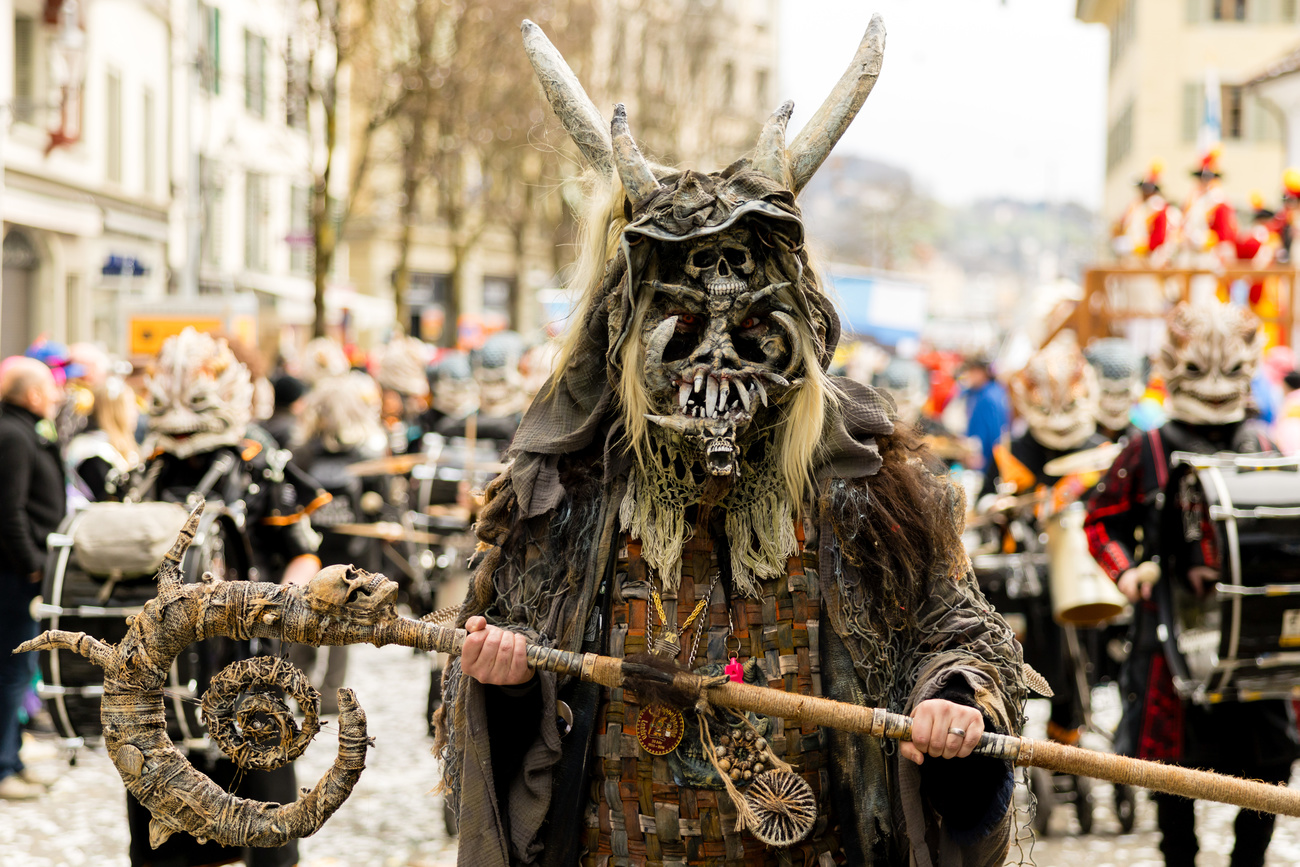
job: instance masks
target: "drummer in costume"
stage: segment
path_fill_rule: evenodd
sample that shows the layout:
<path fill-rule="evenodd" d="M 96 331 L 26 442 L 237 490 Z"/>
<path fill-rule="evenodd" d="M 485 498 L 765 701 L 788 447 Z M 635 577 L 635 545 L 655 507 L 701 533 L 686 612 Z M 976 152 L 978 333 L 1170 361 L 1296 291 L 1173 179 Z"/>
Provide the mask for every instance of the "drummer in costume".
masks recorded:
<path fill-rule="evenodd" d="M 306 516 L 329 500 L 329 495 L 279 451 L 270 436 L 251 423 L 253 388 L 247 369 L 237 361 L 225 342 L 189 328 L 166 340 L 147 382 L 148 435 L 141 451 L 150 457 L 131 478 L 127 499 L 185 502 L 196 489 L 231 506 L 243 502 L 249 536 L 247 547 L 234 538 L 225 541 L 230 548 L 241 547 L 254 557 L 248 575 L 217 576 L 297 583 L 308 580 L 321 568 L 315 552 L 319 541 Z M 228 849 L 178 832 L 157 849 L 149 847 L 149 813 L 128 794 L 128 816 L 132 836 L 130 850 L 132 865 L 203 865 L 232 863 L 242 859 L 249 867 L 280 867 L 298 862 L 296 842 L 277 849 Z M 188 754 L 191 762 L 224 786 L 242 777 L 237 791 L 241 796 L 287 803 L 298 795 L 292 764 L 275 771 L 238 773 L 236 765 L 223 757 L 213 760 L 205 750 Z M 248 647 L 232 642 L 218 651 L 218 665 L 249 654 Z M 236 562 L 238 551 L 225 551 L 227 567 Z"/>
<path fill-rule="evenodd" d="M 1169 315 L 1167 340 L 1157 362 L 1168 389 L 1168 423 L 1129 442 L 1089 501 L 1087 527 L 1091 553 L 1135 606 L 1131 652 L 1121 676 L 1121 693 L 1126 701 L 1114 748 L 1121 754 L 1194 766 L 1284 784 L 1298 752 L 1291 704 L 1280 701 L 1194 705 L 1179 699 L 1158 637 L 1159 615 L 1153 592 L 1155 581 L 1187 582 L 1199 595 L 1215 585 L 1225 552 L 1218 551 L 1193 503 L 1172 502 L 1182 494 L 1166 490 L 1172 467 L 1170 457 L 1176 450 L 1208 455 L 1220 452 L 1253 453 L 1272 450 L 1262 426 L 1248 418 L 1250 386 L 1263 343 L 1258 320 L 1245 308 L 1212 302 L 1197 305 L 1181 304 Z M 1198 849 L 1192 801 L 1169 795 L 1155 795 L 1166 864 L 1191 865 Z M 1236 843 L 1231 862 L 1234 867 L 1262 866 L 1274 823 L 1273 815 L 1242 811 L 1236 819 Z"/>
<path fill-rule="evenodd" d="M 1015 485 L 1015 493 L 1039 492 L 1043 499 L 1037 510 L 1040 517 L 1060 511 L 1080 498 L 1097 478 L 1096 473 L 1058 477 L 1050 474 L 1046 466 L 1055 459 L 1102 445 L 1107 441 L 1096 430 L 1098 387 L 1095 372 L 1068 334 L 1040 350 L 1010 381 L 1011 398 L 1016 411 L 1028 424 L 1027 430 L 1005 446 L 999 446 L 994 452 L 1001 481 Z M 1043 674 L 1054 692 L 1047 735 L 1068 745 L 1078 743 L 1082 721 L 1082 706 L 1060 628 L 1053 618 L 1050 587 L 1027 603 L 1026 660 Z"/>
<path fill-rule="evenodd" d="M 555 109 L 590 161 L 605 194 L 594 201 L 580 279 L 587 298 L 556 376 L 531 407 L 515 437 L 513 465 L 491 487 L 477 530 L 487 550 L 458 618 L 472 634 L 448 670 L 441 722 L 449 788 L 460 805 L 460 865 L 553 865 L 1002 864 L 1011 841 L 1011 767 L 968 755 L 981 730 L 1017 730 L 1025 693 L 1019 650 L 1005 622 L 982 600 L 959 540 L 963 500 L 943 470 L 894 419 L 889 399 L 865 386 L 825 374 L 840 332 L 833 305 L 808 260 L 797 196 L 856 113 L 879 70 L 885 32 L 876 18 L 839 88 L 786 149 L 787 102 L 766 123 L 753 156 L 714 174 L 653 167 L 643 159 L 618 105 L 611 130 L 539 27 L 524 23 L 525 42 Z M 690 698 L 590 685 L 527 669 L 523 641 L 642 659 L 653 668 L 698 670 L 779 690 L 902 709 L 914 717 L 913 741 L 895 749 L 878 740 L 751 715 L 701 716 Z"/>
<path fill-rule="evenodd" d="M 1117 226 L 1112 244 L 1115 254 L 1123 261 L 1138 263 L 1153 267 L 1160 267 L 1167 264 L 1175 247 L 1180 216 L 1179 210 L 1167 202 L 1161 193 L 1159 183 L 1163 165 L 1157 161 L 1152 163 L 1148 171 L 1137 183 L 1138 197 L 1129 205 Z"/>

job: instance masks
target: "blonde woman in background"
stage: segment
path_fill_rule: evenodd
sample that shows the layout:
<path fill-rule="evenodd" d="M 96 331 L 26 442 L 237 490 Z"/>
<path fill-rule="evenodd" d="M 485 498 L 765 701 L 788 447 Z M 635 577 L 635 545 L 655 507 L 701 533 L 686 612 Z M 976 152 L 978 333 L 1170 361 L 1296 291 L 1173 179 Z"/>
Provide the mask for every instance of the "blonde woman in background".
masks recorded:
<path fill-rule="evenodd" d="M 73 485 L 80 494 L 92 502 L 111 499 L 115 493 L 112 479 L 126 473 L 139 462 L 140 455 L 135 433 L 139 416 L 139 408 L 134 391 L 119 377 L 114 376 L 107 379 L 94 390 L 93 408 L 88 429 L 74 437 L 68 446 L 65 458 Z"/>

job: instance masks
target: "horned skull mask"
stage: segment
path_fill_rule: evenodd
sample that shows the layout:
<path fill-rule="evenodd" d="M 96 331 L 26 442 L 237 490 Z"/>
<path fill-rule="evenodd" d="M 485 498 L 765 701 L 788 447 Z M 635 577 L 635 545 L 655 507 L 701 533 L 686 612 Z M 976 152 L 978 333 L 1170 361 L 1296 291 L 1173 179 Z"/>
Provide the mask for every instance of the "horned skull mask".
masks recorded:
<path fill-rule="evenodd" d="M 620 183 L 625 195 L 620 253 L 607 263 L 602 302 L 609 313 L 608 354 L 612 377 L 634 378 L 643 392 L 650 437 L 668 437 L 682 454 L 716 476 L 734 476 L 740 455 L 758 432 L 782 423 L 801 381 L 828 365 L 838 335 L 838 319 L 810 269 L 803 248 L 803 224 L 795 199 L 857 114 L 879 75 L 884 44 L 884 24 L 875 16 L 839 84 L 787 148 L 785 132 L 794 104 L 786 102 L 765 122 L 752 155 L 719 172 L 671 171 L 647 163 L 630 131 L 624 106 L 618 105 L 608 125 L 558 51 L 532 22 L 523 22 L 525 47 L 553 110 L 597 174 Z"/>
<path fill-rule="evenodd" d="M 179 334 L 166 339 L 147 384 L 149 434 L 144 447 L 145 454 L 159 450 L 184 459 L 220 447 L 237 445 L 243 438 L 251 418 L 253 388 L 247 368 L 236 359 L 224 340 L 187 328 Z"/>
<path fill-rule="evenodd" d="M 1168 414 L 1173 419 L 1192 424 L 1231 424 L 1245 419 L 1252 382 L 1265 341 L 1258 319 L 1243 307 L 1211 302 L 1195 304 L 1181 303 L 1170 313 L 1167 324 L 1168 338 L 1159 355 L 1159 367 L 1169 395 Z"/>
<path fill-rule="evenodd" d="M 1017 411 L 1027 422 L 1031 435 L 1040 443 L 1050 449 L 1067 450 L 1082 448 L 1096 430 L 1096 413 L 1098 389 L 1095 373 L 1076 346 L 1068 342 L 1057 341 L 1040 350 L 1011 380 L 1011 395 Z"/>

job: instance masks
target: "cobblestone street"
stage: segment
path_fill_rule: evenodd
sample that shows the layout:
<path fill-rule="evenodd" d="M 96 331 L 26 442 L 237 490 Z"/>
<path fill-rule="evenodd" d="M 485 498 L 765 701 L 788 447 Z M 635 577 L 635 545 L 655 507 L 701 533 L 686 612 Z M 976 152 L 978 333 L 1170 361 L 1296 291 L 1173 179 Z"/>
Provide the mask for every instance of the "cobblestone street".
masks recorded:
<path fill-rule="evenodd" d="M 401 648 L 354 647 L 348 678 L 367 713 L 376 744 L 355 792 L 318 834 L 302 841 L 302 867 L 449 867 L 455 863 L 456 842 L 443 831 L 442 798 L 431 791 L 439 776 L 423 723 L 428 660 Z M 123 789 L 114 769 L 102 753 L 82 750 L 75 767 L 66 770 L 43 800 L 32 802 L 0 802 L 0 867 L 124 867 L 128 864 Z M 1045 867 L 1161 867 L 1153 806 L 1144 794 L 1139 796 L 1136 828 L 1133 834 L 1120 835 L 1109 785 L 1098 783 L 1094 791 L 1095 821 L 1093 834 L 1080 837 L 1072 806 L 1058 806 L 1051 814 L 1049 834 L 1032 841 L 1025 829 L 1019 853 L 1013 848 L 1011 863 L 1032 863 Z M 1227 867 L 1235 808 L 1201 802 L 1197 812 L 1202 848 L 1199 867 Z M 1300 864 L 1300 819 L 1281 818 L 1269 853 L 1267 867 Z M 299 785 L 313 785 L 334 757 L 328 726 L 299 764 Z M 44 742 L 24 751 L 34 769 L 47 773 L 67 766 L 59 754 Z M 1021 808 L 1021 826 L 1028 826 L 1027 813 Z M 1036 715 L 1031 712 L 1031 734 Z"/>

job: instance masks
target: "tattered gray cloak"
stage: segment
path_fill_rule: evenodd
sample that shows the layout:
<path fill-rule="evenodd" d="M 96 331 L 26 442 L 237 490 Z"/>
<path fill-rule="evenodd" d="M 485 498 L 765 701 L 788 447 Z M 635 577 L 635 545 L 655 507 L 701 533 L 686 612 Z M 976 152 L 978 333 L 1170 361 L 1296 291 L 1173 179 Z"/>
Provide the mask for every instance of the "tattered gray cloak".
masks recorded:
<path fill-rule="evenodd" d="M 878 71 L 884 28 L 874 19 L 849 73 L 787 151 L 783 137 L 789 102 L 769 119 L 754 156 L 715 174 L 653 170 L 640 156 L 619 106 L 611 139 L 573 74 L 535 26 L 524 23 L 525 43 L 554 109 L 597 171 L 618 172 L 626 197 L 621 245 L 592 291 L 566 362 L 524 417 L 514 442 L 512 467 L 491 486 L 477 530 L 484 552 L 457 624 L 479 614 L 540 644 L 577 652 L 610 653 L 611 612 L 619 608 L 618 555 L 628 539 L 619 510 L 638 467 L 629 449 L 618 394 L 624 343 L 646 338 L 634 323 L 657 249 L 674 256 L 749 225 L 769 288 L 786 298 L 775 315 L 790 338 L 810 341 L 824 371 L 839 339 L 839 320 L 807 262 L 796 196 L 857 112 Z M 883 394 L 848 380 L 830 379 L 839 399 L 827 417 L 808 495 L 796 505 L 810 546 L 815 539 L 817 590 L 821 694 L 836 700 L 908 713 L 921 701 L 938 697 L 980 709 L 988 730 L 1018 735 L 1026 693 L 1020 647 L 978 589 L 960 541 L 964 498 L 909 430 L 895 428 L 894 406 Z M 592 768 L 597 752 L 596 722 L 608 697 L 601 687 L 541 672 L 521 687 L 493 687 L 463 676 L 457 659 L 448 668 L 439 720 L 449 795 L 460 811 L 460 865 L 572 867 L 583 859 L 584 830 L 593 826 Z M 987 758 L 927 759 L 921 767 L 899 759 L 896 744 L 828 731 L 829 777 L 819 796 L 832 802 L 837 851 L 817 863 L 947 865 L 1001 865 L 1011 841 L 1013 772 L 1009 763 Z M 680 855 L 638 859 L 615 851 L 608 864 L 686 864 Z M 777 398 L 762 417 L 777 428 L 789 422 L 788 407 Z M 561 735 L 557 701 L 572 709 L 572 729 Z M 654 292 L 703 297 L 704 291 L 655 285 Z M 640 815 L 642 828 L 654 827 L 655 816 Z M 688 863 L 723 863 L 695 856 Z"/>

